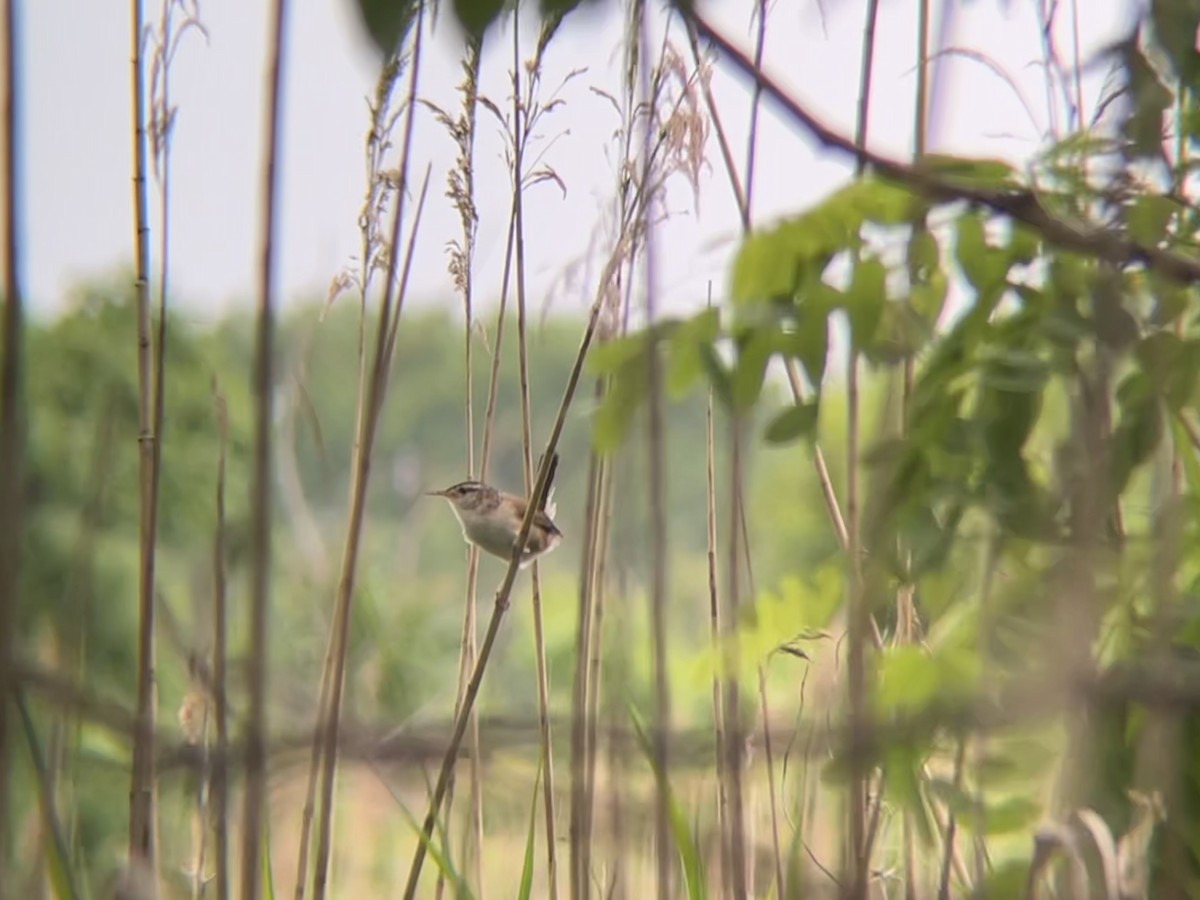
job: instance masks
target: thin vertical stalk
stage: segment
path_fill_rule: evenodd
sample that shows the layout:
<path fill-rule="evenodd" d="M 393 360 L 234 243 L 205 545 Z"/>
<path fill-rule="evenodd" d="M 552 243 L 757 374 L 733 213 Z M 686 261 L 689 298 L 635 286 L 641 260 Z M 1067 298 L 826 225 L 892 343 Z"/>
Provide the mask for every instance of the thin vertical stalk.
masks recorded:
<path fill-rule="evenodd" d="M 766 756 L 776 897 L 785 897 L 785 887 L 780 849 L 778 808 L 770 718 L 766 688 L 765 667 L 760 663 L 757 668 L 764 746 Z M 756 168 L 756 148 L 762 85 L 757 80 L 752 95 L 745 177 L 746 190 L 745 201 L 744 228 L 748 231 L 752 221 L 753 187 Z M 749 578 L 752 602 L 756 595 L 745 510 L 740 481 L 740 472 L 735 472 L 739 480 L 734 493 Z M 754 62 L 755 70 L 761 70 L 765 51 L 766 30 L 769 7 L 767 0 L 760 0 L 758 7 L 758 29 L 756 37 Z"/>
<path fill-rule="evenodd" d="M 275 240 L 280 139 L 282 116 L 282 78 L 287 0 L 275 0 L 272 4 L 263 171 L 261 258 L 255 373 L 256 414 L 253 476 L 251 496 L 251 532 L 250 651 L 248 663 L 249 709 L 246 733 L 241 875 L 241 897 L 245 900 L 257 900 L 262 883 L 261 847 L 265 828 L 268 646 L 271 546 L 271 474 L 275 333 Z"/>
<path fill-rule="evenodd" d="M 860 561 L 860 523 L 858 470 L 860 417 L 858 349 L 851 334 L 847 366 L 847 487 L 846 492 L 848 571 L 848 608 L 849 640 L 847 677 L 850 712 L 851 768 L 849 793 L 850 877 L 844 881 L 854 899 L 867 897 L 869 867 L 866 810 L 869 775 L 863 763 L 861 749 L 864 743 L 866 722 L 866 663 L 867 615 Z M 860 178 L 865 172 L 865 158 L 862 154 L 867 142 L 875 38 L 879 1 L 868 0 L 862 52 L 858 109 L 855 141 L 859 154 L 856 160 L 855 175 Z"/>
<path fill-rule="evenodd" d="M 218 447 L 215 505 L 216 517 L 213 546 L 213 583 L 214 627 L 213 676 L 215 747 L 216 764 L 213 768 L 211 796 L 215 829 L 215 900 L 229 900 L 228 771 L 227 646 L 226 517 L 225 483 L 228 436 L 228 418 L 226 402 L 218 386 L 214 385 Z"/>
<path fill-rule="evenodd" d="M 714 394 L 710 387 L 707 398 L 706 421 L 706 482 L 707 566 L 710 624 L 710 643 L 715 662 L 719 661 L 723 634 L 718 583 L 717 555 L 718 547 L 715 466 Z M 725 753 L 725 731 L 721 689 L 721 668 L 718 662 L 714 667 L 712 683 L 712 704 L 717 784 L 717 823 L 720 869 L 722 876 L 722 895 L 731 889 L 728 794 L 726 780 Z"/>
<path fill-rule="evenodd" d="M 352 477 L 351 501 L 335 606 L 333 628 L 333 645 L 327 713 L 322 732 L 324 741 L 321 778 L 321 815 L 318 825 L 318 848 L 314 873 L 314 900 L 323 900 L 328 886 L 328 875 L 332 846 L 332 821 L 341 713 L 352 606 L 365 515 L 366 497 L 374 441 L 387 389 L 388 377 L 407 289 L 417 235 L 428 187 L 429 172 L 427 168 L 418 198 L 398 283 L 397 272 L 412 133 L 424 7 L 420 6 L 414 28 L 414 48 L 398 189 L 390 243 L 388 269 L 378 322 L 374 358 Z"/>
<path fill-rule="evenodd" d="M 521 395 L 523 466 L 526 495 L 530 494 L 533 484 L 533 474 L 526 311 L 525 236 L 523 205 L 524 151 L 530 128 L 528 108 L 522 103 L 521 78 L 523 70 L 520 57 L 520 5 L 514 10 L 512 51 L 513 119 L 513 200 L 518 337 L 519 377 Z M 546 660 L 539 564 L 534 560 L 531 569 L 531 584 L 537 681 L 546 840 L 547 889 L 550 900 L 557 899 L 557 859 L 556 820 L 552 739 L 549 718 L 549 686 Z"/>
<path fill-rule="evenodd" d="M 352 458 L 358 458 L 367 394 L 367 305 L 379 252 L 377 210 L 383 209 L 388 183 L 382 169 L 395 119 L 389 112 L 392 93 L 401 71 L 401 57 L 397 53 L 386 61 L 376 82 L 374 100 L 371 106 L 371 123 L 366 141 L 367 189 L 360 221 L 362 251 L 359 281 L 359 321 L 357 355 L 358 368 Z M 319 690 L 316 720 L 318 726 L 313 729 L 297 859 L 294 900 L 303 900 L 308 881 L 312 829 L 323 748 L 322 724 L 326 718 L 337 636 L 332 628 L 327 642 Z M 347 493 L 351 503 L 354 491 L 353 483 Z"/>
<path fill-rule="evenodd" d="M 755 167 L 760 105 L 763 90 L 761 82 L 756 81 L 752 90 L 750 118 L 748 133 L 746 162 L 744 224 L 748 227 L 752 219 L 753 194 L 756 166 Z M 756 9 L 757 21 L 757 29 L 753 61 L 756 70 L 761 70 L 765 51 L 766 28 L 769 6 L 768 0 L 758 0 Z"/>
<path fill-rule="evenodd" d="M 920 160 L 926 153 L 928 114 L 930 0 L 919 0 L 917 35 L 917 78 L 914 116 L 913 159 Z M 917 890 L 913 813 L 907 809 L 903 816 L 902 840 L 904 849 L 905 895 L 908 900 L 916 900 Z M 913 641 L 916 618 L 912 585 L 902 585 L 897 592 L 897 617 L 896 640 Z M 905 356 L 902 366 L 902 392 L 899 430 L 902 438 L 908 435 L 908 419 L 915 380 L 915 368 L 913 356 Z M 928 228 L 923 215 L 913 223 L 913 240 Z M 911 559 L 903 543 L 898 547 L 901 559 Z M 884 786 L 881 781 L 876 810 L 881 808 Z M 911 283 L 917 274 L 910 265 L 909 275 Z"/>
<path fill-rule="evenodd" d="M 586 799 L 584 807 L 584 868 L 585 884 L 591 884 L 587 879 L 590 868 L 592 832 L 595 796 L 599 717 L 601 709 L 604 639 L 604 622 L 606 603 L 606 576 L 613 501 L 613 480 L 611 463 L 606 459 L 600 459 L 597 507 L 597 522 L 594 530 L 590 582 L 591 612 L 592 618 L 585 702 L 585 718 L 586 732 L 584 742 L 586 753 L 584 776 Z M 615 770 L 610 770 L 607 776 L 615 791 L 617 776 Z M 614 846 L 619 846 L 619 833 L 614 831 Z"/>
<path fill-rule="evenodd" d="M 563 397 L 543 454 L 534 488 L 530 493 L 528 508 L 514 544 L 513 553 L 503 581 L 496 592 L 491 617 L 481 645 L 477 661 L 462 702 L 449 743 L 443 757 L 437 780 L 422 827 L 423 839 L 418 840 L 404 893 L 405 900 L 411 900 L 415 895 L 428 845 L 449 784 L 452 770 L 499 631 L 517 574 L 520 555 L 526 543 L 535 513 L 542 505 L 557 445 L 596 329 L 605 296 L 605 290 L 615 268 L 611 259 L 602 275 L 592 304 L 576 358 L 566 384 Z"/>
<path fill-rule="evenodd" d="M 474 319 L 473 269 L 478 218 L 475 206 L 474 175 L 474 153 L 482 41 L 473 37 L 467 41 L 462 92 L 462 111 L 453 133 L 459 152 L 448 193 L 459 213 L 463 241 L 451 254 L 451 274 L 464 302 L 464 364 L 465 372 L 464 417 L 467 474 L 469 478 L 486 479 L 483 472 L 476 473 L 475 446 L 473 327 Z M 467 576 L 455 708 L 457 713 L 477 653 L 478 583 L 479 549 L 469 544 L 467 552 Z M 474 880 L 481 900 L 485 890 L 482 869 L 483 825 L 482 761 L 477 714 L 473 715 L 470 725 L 471 750 L 468 761 L 470 776 L 470 828 L 475 841 Z M 447 792 L 446 809 L 448 819 L 453 805 L 455 784 L 452 780 Z M 435 896 L 441 898 L 445 879 L 440 870 Z"/>
<path fill-rule="evenodd" d="M 650 599 L 650 616 L 655 707 L 655 721 L 652 733 L 652 747 L 655 769 L 659 776 L 656 781 L 655 824 L 658 897 L 663 900 L 671 897 L 674 862 L 670 841 L 668 784 L 669 760 L 668 737 L 671 725 L 670 697 L 668 679 L 667 615 L 669 545 L 667 538 L 665 448 L 663 397 L 658 346 L 652 342 L 647 353 L 648 479 L 652 572 Z M 646 296 L 646 322 L 649 329 L 655 325 L 657 310 L 657 268 L 655 232 L 649 199 L 643 206 L 644 273 Z M 650 6 L 643 0 L 640 4 L 640 69 L 642 102 L 651 108 L 657 98 L 651 84 Z M 644 185 L 652 184 L 652 146 L 655 135 L 651 119 L 647 118 L 643 133 L 642 160 Z"/>
<path fill-rule="evenodd" d="M 24 476 L 25 432 L 23 373 L 23 285 L 18 221 L 20 216 L 19 149 L 20 104 L 17 27 L 19 19 L 16 0 L 5 0 L 3 25 L 4 91 L 3 168 L 4 204 L 4 300 L 2 358 L 0 362 L 0 900 L 14 895 L 8 882 L 6 861 L 11 837 L 10 783 L 12 759 L 11 695 L 15 683 L 12 673 L 12 642 L 19 592 L 23 513 L 22 485 Z"/>
<path fill-rule="evenodd" d="M 157 503 L 155 488 L 155 435 L 153 422 L 151 305 L 149 276 L 150 258 L 147 177 L 147 118 L 142 40 L 145 22 L 143 0 L 131 0 L 131 85 L 133 113 L 133 205 L 135 236 L 135 277 L 138 378 L 139 516 L 138 656 L 137 667 L 137 730 L 133 750 L 130 794 L 128 850 L 130 861 L 152 873 L 155 863 L 153 807 L 155 741 L 154 624 L 154 599 Z"/>
<path fill-rule="evenodd" d="M 465 269 L 464 306 L 465 310 L 464 337 L 466 380 L 466 441 L 468 449 L 467 470 L 475 472 L 474 447 L 475 436 L 474 425 L 472 334 L 472 269 L 475 246 L 475 224 L 473 219 L 469 228 L 464 218 L 464 243 Z M 484 808 L 482 769 L 483 761 L 477 710 L 470 720 L 470 758 L 468 762 L 470 778 L 470 815 L 475 844 L 474 851 L 476 889 L 480 900 L 484 900 L 485 885 L 483 876 Z M 480 551 L 472 545 L 469 551 L 467 598 L 464 620 L 465 643 L 456 702 L 461 703 L 467 679 L 477 653 L 478 596 L 477 588 Z M 464 174 L 465 189 L 472 213 L 474 209 L 473 157 L 476 113 L 476 92 L 482 57 L 482 41 L 471 41 L 468 68 L 469 89 L 463 105 L 469 122 L 468 140 L 468 158 Z M 492 422 L 489 416 L 484 427 L 491 430 Z M 484 459 L 479 479 L 483 479 L 482 468 L 487 465 Z"/>
<path fill-rule="evenodd" d="M 590 658 L 592 642 L 594 563 L 601 507 L 600 483 L 602 476 L 603 460 L 594 449 L 590 452 L 585 504 L 584 525 L 576 632 L 576 665 L 572 696 L 572 725 L 570 747 L 570 775 L 571 797 L 569 824 L 569 896 L 574 900 L 582 900 L 590 895 L 590 884 L 587 874 L 590 870 L 590 808 L 586 764 L 589 748 L 587 740 Z M 599 403 L 604 395 L 604 381 L 597 378 L 594 402 Z"/>
<path fill-rule="evenodd" d="M 722 661 L 725 671 L 724 681 L 725 773 L 729 783 L 730 833 L 732 896 L 738 900 L 747 898 L 747 870 L 743 791 L 744 746 L 740 714 L 740 675 L 741 659 L 739 630 L 740 608 L 738 489 L 740 481 L 743 423 L 738 411 L 734 409 L 730 429 L 730 487 L 726 613 L 726 654 Z"/>

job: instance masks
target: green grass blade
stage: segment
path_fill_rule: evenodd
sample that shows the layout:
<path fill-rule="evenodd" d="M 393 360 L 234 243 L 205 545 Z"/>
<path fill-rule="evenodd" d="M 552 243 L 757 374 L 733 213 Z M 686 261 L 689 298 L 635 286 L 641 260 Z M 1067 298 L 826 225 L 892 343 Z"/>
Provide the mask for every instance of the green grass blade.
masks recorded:
<path fill-rule="evenodd" d="M 406 820 L 445 879 L 453 885 L 456 897 L 466 900 L 475 900 L 464 878 L 460 875 L 447 854 L 442 851 L 446 840 L 444 830 L 439 827 L 439 833 L 442 837 L 442 841 L 437 843 L 425 836 L 422 826 L 408 808 L 393 794 L 400 809 Z"/>
<path fill-rule="evenodd" d="M 518 896 L 518 900 L 530 900 L 532 891 L 536 836 L 536 823 L 538 788 L 542 778 L 542 766 L 540 758 L 535 780 L 527 836 L 522 874 Z"/>
<path fill-rule="evenodd" d="M 703 862 L 695 836 L 689 827 L 685 813 L 673 791 L 669 781 L 656 765 L 650 741 L 640 717 L 634 707 L 629 708 L 639 745 L 651 766 L 657 780 L 662 784 L 667 796 L 670 831 L 683 868 L 689 900 L 704 900 L 708 896 Z"/>
<path fill-rule="evenodd" d="M 264 815 L 263 820 L 262 863 L 262 871 L 264 896 L 267 900 L 276 900 L 276 895 L 273 874 L 269 815 Z"/>
<path fill-rule="evenodd" d="M 41 804 L 44 824 L 50 834 L 48 869 L 50 881 L 56 897 L 60 900 L 75 900 L 80 897 L 69 861 L 66 845 L 58 819 L 50 786 L 47 763 L 23 691 L 18 690 L 15 695 L 15 701 L 24 729 L 37 782 L 38 793 Z"/>

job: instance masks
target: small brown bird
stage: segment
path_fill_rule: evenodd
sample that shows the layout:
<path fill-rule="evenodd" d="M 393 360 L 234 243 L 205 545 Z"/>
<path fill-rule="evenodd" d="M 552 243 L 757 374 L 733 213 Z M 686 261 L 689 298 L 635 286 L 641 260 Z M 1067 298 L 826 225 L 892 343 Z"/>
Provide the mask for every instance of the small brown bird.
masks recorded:
<path fill-rule="evenodd" d="M 509 561 L 529 504 L 525 498 L 504 492 L 478 481 L 465 481 L 427 495 L 442 497 L 448 501 L 460 523 L 466 541 L 495 556 Z M 548 513 L 539 511 L 534 516 L 526 543 L 523 549 L 520 565 L 522 569 L 537 558 L 555 549 L 562 540 L 562 535 Z"/>

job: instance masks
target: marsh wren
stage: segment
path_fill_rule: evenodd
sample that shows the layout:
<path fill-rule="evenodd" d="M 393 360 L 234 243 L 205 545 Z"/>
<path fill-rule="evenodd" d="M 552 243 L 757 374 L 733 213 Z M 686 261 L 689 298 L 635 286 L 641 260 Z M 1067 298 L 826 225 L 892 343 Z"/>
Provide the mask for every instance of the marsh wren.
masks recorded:
<path fill-rule="evenodd" d="M 506 560 L 511 559 L 513 548 L 528 508 L 527 499 L 497 489 L 478 481 L 464 481 L 439 491 L 428 492 L 428 496 L 440 496 L 448 501 L 460 523 L 466 541 L 486 552 Z M 519 566 L 524 568 L 535 559 L 555 549 L 562 539 L 561 533 L 551 518 L 554 509 L 548 501 L 547 506 L 550 512 L 539 511 L 535 513 Z"/>

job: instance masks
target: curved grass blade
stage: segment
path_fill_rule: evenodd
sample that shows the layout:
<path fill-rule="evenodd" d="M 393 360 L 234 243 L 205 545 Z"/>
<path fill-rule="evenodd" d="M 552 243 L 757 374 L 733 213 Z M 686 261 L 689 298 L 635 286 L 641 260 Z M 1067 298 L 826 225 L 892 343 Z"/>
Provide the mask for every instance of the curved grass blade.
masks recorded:
<path fill-rule="evenodd" d="M 636 710 L 631 705 L 629 709 L 639 746 L 667 795 L 670 829 L 683 868 L 689 900 L 704 900 L 708 897 L 704 866 L 695 835 L 689 827 L 686 816 L 665 775 L 656 765 L 651 743 L 644 724 Z"/>
<path fill-rule="evenodd" d="M 16 690 L 14 698 L 27 739 L 30 755 L 35 772 L 45 828 L 50 833 L 48 870 L 51 883 L 56 897 L 60 900 L 80 898 L 71 869 L 66 845 L 55 808 L 51 792 L 47 762 L 22 690 Z"/>
<path fill-rule="evenodd" d="M 542 781 L 543 768 L 541 759 L 539 761 L 532 798 L 522 874 L 518 896 L 518 900 L 530 900 L 532 890 L 536 837 L 536 829 L 538 788 Z"/>

